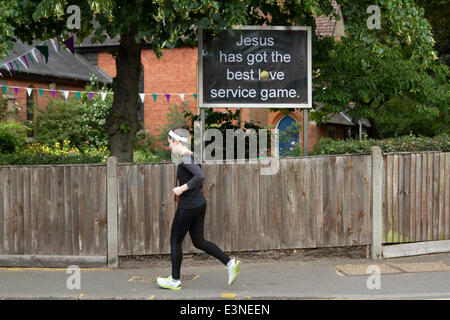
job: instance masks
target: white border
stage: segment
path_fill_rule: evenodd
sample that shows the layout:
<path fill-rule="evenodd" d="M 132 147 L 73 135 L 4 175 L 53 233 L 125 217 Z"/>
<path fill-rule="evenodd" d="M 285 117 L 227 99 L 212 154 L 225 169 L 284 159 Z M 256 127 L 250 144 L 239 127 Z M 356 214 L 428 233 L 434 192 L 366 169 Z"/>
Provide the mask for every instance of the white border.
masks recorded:
<path fill-rule="evenodd" d="M 312 109 L 312 50 L 311 27 L 303 26 L 236 26 L 232 29 L 253 30 L 307 30 L 307 69 L 308 103 L 304 104 L 280 103 L 267 103 L 263 102 L 259 103 L 233 103 L 232 105 L 229 103 L 218 103 L 212 104 L 203 102 L 203 56 L 201 53 L 203 49 L 203 28 L 198 28 L 198 90 L 199 94 L 198 98 L 199 108 L 305 108 Z"/>

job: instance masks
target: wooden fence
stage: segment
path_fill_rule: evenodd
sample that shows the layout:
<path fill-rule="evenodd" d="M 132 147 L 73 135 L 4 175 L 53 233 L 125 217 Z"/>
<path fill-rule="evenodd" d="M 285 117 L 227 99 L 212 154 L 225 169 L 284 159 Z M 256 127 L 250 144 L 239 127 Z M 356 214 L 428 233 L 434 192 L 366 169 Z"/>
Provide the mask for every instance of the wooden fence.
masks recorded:
<path fill-rule="evenodd" d="M 101 257 L 101 262 L 108 255 L 108 212 L 117 204 L 117 239 L 118 255 L 137 255 L 168 254 L 170 250 L 170 227 L 176 209 L 171 190 L 175 183 L 175 164 L 152 164 L 119 164 L 114 168 L 117 178 L 117 191 L 108 200 L 107 189 L 109 176 L 106 165 L 14 166 L 0 167 L 0 264 L 14 256 L 27 255 L 90 257 Z M 208 200 L 205 237 L 217 244 L 226 251 L 264 250 L 268 249 L 333 247 L 371 244 L 372 227 L 371 212 L 372 195 L 371 155 L 345 155 L 281 159 L 277 175 L 260 175 L 261 164 L 203 164 L 206 178 L 205 188 Z M 450 239 L 450 153 L 429 152 L 385 154 L 383 158 L 382 201 L 383 223 L 382 238 L 385 243 Z M 187 236 L 183 245 L 185 252 L 198 252 Z"/>

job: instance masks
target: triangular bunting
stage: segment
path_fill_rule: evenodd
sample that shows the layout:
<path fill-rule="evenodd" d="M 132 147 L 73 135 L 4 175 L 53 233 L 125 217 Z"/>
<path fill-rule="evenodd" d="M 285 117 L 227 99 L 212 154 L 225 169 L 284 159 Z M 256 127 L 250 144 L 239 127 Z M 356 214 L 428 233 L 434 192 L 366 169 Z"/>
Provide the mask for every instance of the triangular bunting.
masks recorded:
<path fill-rule="evenodd" d="M 67 100 L 68 99 L 69 91 L 64 90 L 63 93 L 64 98 Z"/>
<path fill-rule="evenodd" d="M 100 95 L 101 93 L 101 97 L 102 101 L 104 101 L 106 96 L 107 92 L 101 92 Z"/>
<path fill-rule="evenodd" d="M 15 87 L 13 89 L 14 91 L 14 93 L 17 97 L 18 90 L 18 89 L 19 88 Z"/>
<path fill-rule="evenodd" d="M 38 63 L 39 61 L 36 56 L 35 51 L 36 48 L 33 48 L 31 51 L 31 53 L 35 61 Z"/>
<path fill-rule="evenodd" d="M 69 49 L 72 54 L 74 54 L 75 50 L 74 49 L 74 43 L 73 36 L 68 39 L 63 41 L 64 45 Z"/>
<path fill-rule="evenodd" d="M 179 94 L 179 96 L 182 102 L 183 100 L 184 102 L 184 94 Z"/>
<path fill-rule="evenodd" d="M 5 95 L 7 92 L 7 87 L 6 86 L 2 86 L 2 88 Z"/>
<path fill-rule="evenodd" d="M 29 96 L 31 96 L 32 90 L 32 88 L 26 88 L 27 94 Z"/>
<path fill-rule="evenodd" d="M 28 67 L 27 66 L 22 59 L 18 58 L 17 60 L 19 60 L 22 64 L 24 67 L 25 68 L 27 69 Z"/>
<path fill-rule="evenodd" d="M 10 75 L 12 76 L 14 74 L 12 74 L 9 66 L 7 65 L 9 64 L 4 64 L 4 65 L 7 69 Z"/>
<path fill-rule="evenodd" d="M 38 91 L 40 96 L 42 97 L 44 90 L 43 89 L 39 89 Z"/>
<path fill-rule="evenodd" d="M 194 98 L 197 99 L 197 94 L 193 94 Z"/>
<path fill-rule="evenodd" d="M 145 95 L 145 93 L 139 93 L 140 98 L 142 103 L 144 103 Z"/>
<path fill-rule="evenodd" d="M 13 60 L 14 63 L 17 69 L 17 71 L 21 72 L 21 71 L 18 65 L 16 60 Z"/>
<path fill-rule="evenodd" d="M 90 92 L 88 93 L 89 99 L 89 100 L 93 100 L 92 99 L 94 95 L 94 92 Z"/>
<path fill-rule="evenodd" d="M 157 94 L 152 94 L 154 100 L 156 103 L 157 98 Z"/>
<path fill-rule="evenodd" d="M 12 70 L 13 75 L 15 75 L 15 71 L 13 66 L 12 63 L 13 62 L 10 62 L 8 63 L 10 67 Z"/>
<path fill-rule="evenodd" d="M 30 52 L 28 52 L 27 55 L 30 60 L 31 61 L 34 66 L 35 64 L 34 60 L 30 54 Z"/>
<path fill-rule="evenodd" d="M 48 46 L 44 45 L 40 46 L 36 46 L 37 49 L 41 52 L 41 56 L 45 57 L 46 63 L 48 63 L 48 59 L 49 53 Z"/>
<path fill-rule="evenodd" d="M 54 90 L 50 90 L 52 97 L 53 98 L 55 98 L 56 91 Z"/>
<path fill-rule="evenodd" d="M 27 69 L 31 68 L 30 67 L 28 62 L 27 59 L 26 55 L 23 55 L 22 58 L 24 61 L 26 65 Z"/>
<path fill-rule="evenodd" d="M 58 51 L 57 48 L 56 44 L 54 39 L 50 39 L 50 41 L 52 44 L 55 51 L 56 53 Z"/>
<path fill-rule="evenodd" d="M 170 99 L 170 94 L 165 94 L 165 96 L 168 103 Z"/>
<path fill-rule="evenodd" d="M 80 99 L 81 95 L 79 91 L 76 91 L 76 95 L 77 99 Z"/>

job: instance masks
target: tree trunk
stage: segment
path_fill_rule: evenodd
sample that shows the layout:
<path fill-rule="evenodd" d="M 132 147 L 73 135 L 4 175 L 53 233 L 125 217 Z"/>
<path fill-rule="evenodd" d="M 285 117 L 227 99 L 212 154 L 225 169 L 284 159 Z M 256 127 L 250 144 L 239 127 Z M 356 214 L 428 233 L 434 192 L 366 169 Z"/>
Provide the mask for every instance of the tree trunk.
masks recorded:
<path fill-rule="evenodd" d="M 116 76 L 113 80 L 112 89 L 113 87 L 114 98 L 111 110 L 107 117 L 106 122 L 110 155 L 118 158 L 118 162 L 133 162 L 133 155 L 135 136 L 137 132 L 141 129 L 141 125 L 138 120 L 138 113 L 140 106 L 138 100 L 138 87 L 141 64 L 141 45 L 135 41 L 136 30 L 136 26 L 130 26 L 129 31 L 120 35 L 120 42 L 116 56 Z"/>
<path fill-rule="evenodd" d="M 371 125 L 372 129 L 372 137 L 376 139 L 382 139 L 384 138 L 383 135 L 379 129 L 376 123 L 375 119 L 371 118 L 368 119 Z"/>

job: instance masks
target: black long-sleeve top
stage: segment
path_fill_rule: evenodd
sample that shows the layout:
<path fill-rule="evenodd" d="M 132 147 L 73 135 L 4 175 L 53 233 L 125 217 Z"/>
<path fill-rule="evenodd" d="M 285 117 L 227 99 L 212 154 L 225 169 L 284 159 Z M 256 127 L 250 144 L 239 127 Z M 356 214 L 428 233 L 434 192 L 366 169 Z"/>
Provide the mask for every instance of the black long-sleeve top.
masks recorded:
<path fill-rule="evenodd" d="M 200 165 L 193 154 L 184 154 L 180 159 L 177 168 L 177 178 L 180 187 L 186 183 L 189 189 L 184 192 L 179 196 L 178 205 L 179 208 L 188 209 L 196 208 L 202 206 L 206 201 L 206 199 L 201 192 L 202 188 L 202 183 L 205 178 L 204 174 Z"/>

